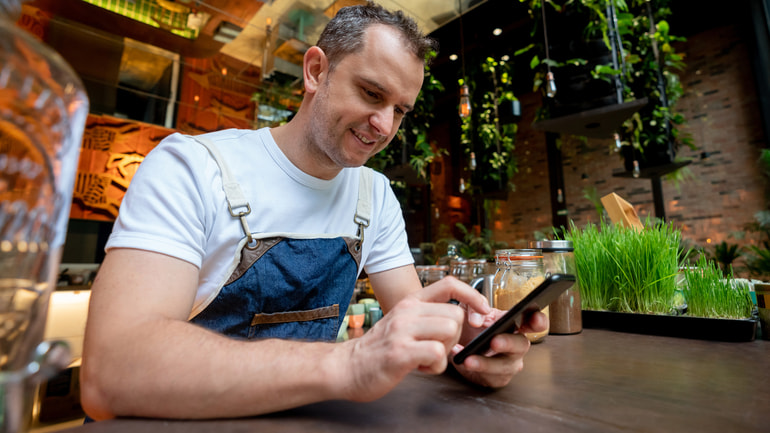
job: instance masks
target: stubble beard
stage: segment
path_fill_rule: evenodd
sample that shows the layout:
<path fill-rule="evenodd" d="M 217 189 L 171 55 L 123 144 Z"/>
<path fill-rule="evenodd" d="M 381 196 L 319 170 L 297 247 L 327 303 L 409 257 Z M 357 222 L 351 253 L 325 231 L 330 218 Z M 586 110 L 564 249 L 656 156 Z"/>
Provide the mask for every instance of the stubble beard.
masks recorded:
<path fill-rule="evenodd" d="M 313 104 L 311 125 L 309 129 L 308 139 L 309 141 L 309 152 L 314 155 L 315 160 L 321 159 L 340 168 L 347 167 L 357 166 L 361 164 L 352 163 L 345 157 L 344 150 L 341 143 L 344 138 L 345 131 L 341 131 L 342 136 L 335 136 L 335 132 L 339 126 L 334 117 L 336 115 L 333 111 L 328 109 L 330 106 L 329 90 L 327 83 L 315 96 L 315 100 Z"/>

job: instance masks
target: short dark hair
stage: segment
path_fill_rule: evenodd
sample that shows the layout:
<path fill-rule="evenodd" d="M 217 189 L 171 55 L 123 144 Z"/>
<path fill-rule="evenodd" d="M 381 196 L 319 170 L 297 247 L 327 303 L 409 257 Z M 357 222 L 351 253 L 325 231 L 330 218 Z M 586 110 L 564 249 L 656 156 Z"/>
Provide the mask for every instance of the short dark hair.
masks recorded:
<path fill-rule="evenodd" d="M 401 11 L 390 11 L 369 0 L 366 5 L 352 6 L 341 8 L 335 16 L 326 26 L 320 36 L 316 45 L 322 49 L 329 60 L 331 70 L 344 56 L 360 51 L 363 46 L 364 35 L 368 27 L 374 24 L 384 24 L 399 30 L 407 49 L 424 61 L 429 52 L 438 50 L 438 42 L 425 35 L 419 28 L 416 22 Z"/>

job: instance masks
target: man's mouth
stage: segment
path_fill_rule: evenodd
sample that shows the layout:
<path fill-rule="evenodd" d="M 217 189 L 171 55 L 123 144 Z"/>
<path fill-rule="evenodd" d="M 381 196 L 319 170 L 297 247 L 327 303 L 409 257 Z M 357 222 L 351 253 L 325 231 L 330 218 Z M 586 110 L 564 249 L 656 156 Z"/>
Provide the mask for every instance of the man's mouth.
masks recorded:
<path fill-rule="evenodd" d="M 371 144 L 375 143 L 375 140 L 372 140 L 368 139 L 362 135 L 354 131 L 352 131 L 353 135 L 355 136 L 364 143 L 367 144 Z"/>

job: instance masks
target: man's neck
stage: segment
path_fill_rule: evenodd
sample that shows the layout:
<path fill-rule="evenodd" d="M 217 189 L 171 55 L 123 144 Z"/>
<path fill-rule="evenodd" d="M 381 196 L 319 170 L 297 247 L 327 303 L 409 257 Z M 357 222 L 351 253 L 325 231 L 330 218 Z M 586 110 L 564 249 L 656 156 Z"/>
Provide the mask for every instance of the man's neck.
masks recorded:
<path fill-rule="evenodd" d="M 330 180 L 337 176 L 340 172 L 341 168 L 335 165 L 324 156 L 320 155 L 314 156 L 311 151 L 310 146 L 306 141 L 306 136 L 303 130 L 303 125 L 296 116 L 293 120 L 284 125 L 270 129 L 271 134 L 278 147 L 284 154 L 288 158 L 291 163 L 304 172 L 315 177 L 326 180 Z M 332 164 L 324 164 L 325 160 Z"/>

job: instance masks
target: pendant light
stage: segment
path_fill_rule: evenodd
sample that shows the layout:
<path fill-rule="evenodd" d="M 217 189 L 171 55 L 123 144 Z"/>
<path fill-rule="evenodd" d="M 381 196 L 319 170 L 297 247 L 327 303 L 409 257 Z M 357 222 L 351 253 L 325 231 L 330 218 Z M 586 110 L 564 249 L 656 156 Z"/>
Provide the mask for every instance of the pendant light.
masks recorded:
<path fill-rule="evenodd" d="M 617 132 L 613 134 L 613 138 L 615 143 L 614 151 L 619 153 L 622 147 L 622 143 L 619 135 Z"/>
<path fill-rule="evenodd" d="M 460 15 L 459 19 L 460 27 L 461 57 L 462 77 L 463 83 L 460 90 L 459 115 L 463 119 L 468 118 L 471 114 L 471 104 L 469 87 L 467 84 L 467 79 L 465 69 L 464 36 L 463 29 L 462 0 L 458 0 L 458 6 Z"/>
<path fill-rule="evenodd" d="M 543 30 L 545 47 L 546 63 L 547 70 L 546 77 L 546 95 L 550 98 L 554 98 L 557 92 L 557 90 L 554 75 L 550 69 L 550 61 L 549 46 L 547 29 L 546 20 L 546 2 L 541 2 L 541 11 L 543 23 Z"/>
<path fill-rule="evenodd" d="M 462 118 L 468 118 L 471 114 L 471 104 L 470 100 L 469 87 L 467 84 L 462 84 L 460 92 L 459 115 Z"/>

